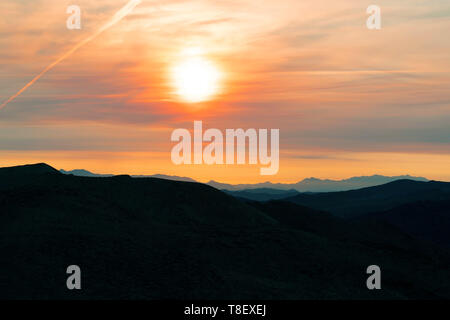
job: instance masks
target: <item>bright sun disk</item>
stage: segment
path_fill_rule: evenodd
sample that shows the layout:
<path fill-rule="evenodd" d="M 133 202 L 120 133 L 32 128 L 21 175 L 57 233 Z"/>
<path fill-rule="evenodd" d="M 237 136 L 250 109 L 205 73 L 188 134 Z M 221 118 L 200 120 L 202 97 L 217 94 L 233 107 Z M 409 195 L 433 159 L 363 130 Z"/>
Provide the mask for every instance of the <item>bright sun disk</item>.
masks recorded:
<path fill-rule="evenodd" d="M 200 55 L 188 55 L 173 68 L 172 74 L 174 86 L 176 90 L 176 94 L 180 96 L 184 100 L 192 103 L 206 101 L 212 98 L 212 96 L 218 93 L 220 76 L 221 75 L 217 67 L 208 59 Z"/>

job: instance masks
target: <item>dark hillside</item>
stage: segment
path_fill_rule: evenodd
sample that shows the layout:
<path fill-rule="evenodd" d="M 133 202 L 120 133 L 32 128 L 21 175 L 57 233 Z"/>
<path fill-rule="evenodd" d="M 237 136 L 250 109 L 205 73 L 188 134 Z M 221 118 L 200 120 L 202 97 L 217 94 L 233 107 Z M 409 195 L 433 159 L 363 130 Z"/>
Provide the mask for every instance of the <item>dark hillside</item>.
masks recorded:
<path fill-rule="evenodd" d="M 1 298 L 16 299 L 163 299 L 313 299 L 450 298 L 450 257 L 445 251 L 417 241 L 397 229 L 378 225 L 374 228 L 354 227 L 352 223 L 315 210 L 289 203 L 276 201 L 265 204 L 241 201 L 211 187 L 202 184 L 143 178 L 135 179 L 125 176 L 102 178 L 79 177 L 60 174 L 44 164 L 19 168 L 0 169 L 0 271 Z M 382 267 L 383 291 L 367 291 L 365 269 L 373 263 Z M 66 287 L 66 267 L 73 264 L 80 265 L 82 272 L 82 291 L 69 291 Z"/>

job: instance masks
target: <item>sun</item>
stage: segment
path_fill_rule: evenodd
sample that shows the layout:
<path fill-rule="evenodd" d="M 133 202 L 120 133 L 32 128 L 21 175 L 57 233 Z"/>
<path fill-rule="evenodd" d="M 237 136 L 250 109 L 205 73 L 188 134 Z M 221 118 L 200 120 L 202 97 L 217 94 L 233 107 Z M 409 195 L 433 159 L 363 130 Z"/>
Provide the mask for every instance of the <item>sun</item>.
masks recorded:
<path fill-rule="evenodd" d="M 172 81 L 175 89 L 175 93 L 185 102 L 196 103 L 211 100 L 219 91 L 219 84 L 221 77 L 221 73 L 217 66 L 213 62 L 203 55 L 202 51 L 198 49 L 185 49 L 182 54 L 183 58 L 172 68 Z"/>

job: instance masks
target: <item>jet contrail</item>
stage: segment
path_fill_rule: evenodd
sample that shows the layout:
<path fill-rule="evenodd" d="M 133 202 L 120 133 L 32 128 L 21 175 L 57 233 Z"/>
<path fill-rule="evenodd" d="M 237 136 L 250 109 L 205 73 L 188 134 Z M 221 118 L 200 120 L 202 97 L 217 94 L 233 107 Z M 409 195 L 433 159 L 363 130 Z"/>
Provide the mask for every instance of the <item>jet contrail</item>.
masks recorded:
<path fill-rule="evenodd" d="M 138 5 L 143 1 L 141 0 L 132 0 L 128 3 L 113 16 L 111 20 L 104 25 L 93 34 L 76 45 L 71 49 L 55 61 L 48 66 L 20 90 L 6 101 L 0 105 L 0 110 L 4 108 L 7 104 L 11 102 L 21 94 L 38 80 L 46 73 L 54 67 L 59 63 L 68 57 L 81 47 L 95 38 L 103 32 L 108 29 L 121 20 L 126 16 Z"/>

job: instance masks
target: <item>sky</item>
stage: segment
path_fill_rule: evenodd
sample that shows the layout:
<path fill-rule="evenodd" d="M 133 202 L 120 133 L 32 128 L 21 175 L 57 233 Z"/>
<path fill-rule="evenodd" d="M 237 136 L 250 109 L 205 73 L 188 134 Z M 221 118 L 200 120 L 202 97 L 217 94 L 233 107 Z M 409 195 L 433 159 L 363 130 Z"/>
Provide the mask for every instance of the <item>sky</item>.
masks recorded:
<path fill-rule="evenodd" d="M 62 61 L 0 111 L 0 166 L 45 162 L 59 169 L 86 169 L 97 173 L 160 174 L 187 176 L 203 182 L 211 180 L 230 183 L 277 182 L 295 182 L 307 177 L 339 179 L 371 174 L 424 176 L 430 179 L 450 181 L 450 2 L 446 0 L 374 0 L 370 2 L 358 0 L 303 0 L 225 0 L 161 1 L 143 0 L 130 14 Z M 2 0 L 0 4 L 0 103 L 12 96 L 49 65 L 107 23 L 128 0 Z M 204 128 L 231 129 L 280 129 L 280 168 L 275 176 L 260 176 L 260 165 L 174 165 L 171 160 L 171 133 L 178 128 L 192 129 L 195 120 L 202 120 Z M 220 80 L 215 93 L 207 101 L 189 102 L 179 96 L 173 80 L 173 71 L 191 49 L 200 50 L 202 57 L 220 71 Z M 81 30 L 70 30 L 66 28 L 67 6 L 76 4 L 81 8 Z M 381 7 L 381 30 L 368 30 L 366 8 L 372 4 Z"/>

